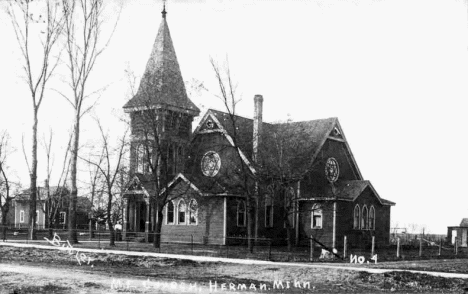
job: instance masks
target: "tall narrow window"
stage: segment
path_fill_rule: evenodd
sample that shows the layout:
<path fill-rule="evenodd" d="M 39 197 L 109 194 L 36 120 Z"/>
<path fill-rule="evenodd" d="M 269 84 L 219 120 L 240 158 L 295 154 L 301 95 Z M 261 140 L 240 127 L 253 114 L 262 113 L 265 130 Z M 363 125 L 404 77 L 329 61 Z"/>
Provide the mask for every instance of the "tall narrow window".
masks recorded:
<path fill-rule="evenodd" d="M 171 174 L 175 172 L 175 163 L 174 159 L 175 159 L 174 147 L 172 144 L 168 146 L 167 163 L 167 172 Z"/>
<path fill-rule="evenodd" d="M 184 200 L 182 198 L 179 202 L 178 207 L 178 223 L 181 224 L 185 224 L 186 222 L 186 204 Z"/>
<path fill-rule="evenodd" d="M 189 207 L 189 224 L 194 225 L 196 225 L 198 222 L 198 205 L 196 201 L 197 200 L 192 199 L 190 202 Z"/>
<path fill-rule="evenodd" d="M 59 217 L 59 224 L 65 224 L 66 216 L 66 212 L 60 212 Z"/>
<path fill-rule="evenodd" d="M 174 224 L 174 205 L 172 201 L 169 201 L 167 205 L 167 218 L 166 223 L 169 224 Z"/>
<path fill-rule="evenodd" d="M 36 210 L 36 221 L 35 219 L 36 225 L 39 223 L 39 210 Z"/>
<path fill-rule="evenodd" d="M 21 210 L 20 213 L 20 223 L 24 223 L 24 210 Z"/>
<path fill-rule="evenodd" d="M 362 210 L 361 228 L 362 229 L 364 230 L 368 228 L 367 226 L 368 224 L 368 210 L 366 206 L 364 206 Z"/>
<path fill-rule="evenodd" d="M 244 201 L 240 201 L 238 204 L 237 209 L 237 226 L 242 227 L 244 227 L 246 224 L 246 210 L 245 203 Z"/>
<path fill-rule="evenodd" d="M 315 204 L 312 206 L 311 219 L 311 228 L 316 229 L 321 229 L 322 227 L 322 209 L 320 205 L 319 204 Z"/>
<path fill-rule="evenodd" d="M 355 229 L 359 229 L 360 227 L 360 209 L 359 205 L 356 205 L 354 209 L 354 219 L 353 228 Z"/>
<path fill-rule="evenodd" d="M 370 210 L 369 211 L 369 224 L 368 226 L 370 230 L 375 230 L 375 211 L 374 206 L 371 206 Z"/>
<path fill-rule="evenodd" d="M 273 201 L 272 196 L 268 195 L 267 195 L 265 199 L 265 227 L 273 227 L 273 215 L 274 211 L 273 206 Z"/>
<path fill-rule="evenodd" d="M 144 171 L 144 163 L 145 159 L 144 152 L 144 148 L 143 144 L 138 144 L 136 148 L 135 164 L 136 172 L 139 173 L 143 173 Z"/>

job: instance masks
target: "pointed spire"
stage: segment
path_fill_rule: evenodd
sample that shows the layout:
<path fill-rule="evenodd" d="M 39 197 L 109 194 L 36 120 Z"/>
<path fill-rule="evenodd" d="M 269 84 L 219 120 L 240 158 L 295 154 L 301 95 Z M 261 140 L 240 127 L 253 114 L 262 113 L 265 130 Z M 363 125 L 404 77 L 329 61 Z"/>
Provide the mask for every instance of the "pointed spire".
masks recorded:
<path fill-rule="evenodd" d="M 163 9 L 161 13 L 162 13 L 162 16 L 165 20 L 167 12 L 166 11 L 166 7 L 165 6 L 166 2 L 167 1 L 163 0 Z"/>
<path fill-rule="evenodd" d="M 163 17 L 156 37 L 150 57 L 147 63 L 146 68 L 141 80 L 137 94 L 124 105 L 124 109 L 131 111 L 132 108 L 147 107 L 167 107 L 190 113 L 193 115 L 198 115 L 200 111 L 196 105 L 188 98 L 172 40 L 166 18 L 165 2 L 162 14 Z"/>

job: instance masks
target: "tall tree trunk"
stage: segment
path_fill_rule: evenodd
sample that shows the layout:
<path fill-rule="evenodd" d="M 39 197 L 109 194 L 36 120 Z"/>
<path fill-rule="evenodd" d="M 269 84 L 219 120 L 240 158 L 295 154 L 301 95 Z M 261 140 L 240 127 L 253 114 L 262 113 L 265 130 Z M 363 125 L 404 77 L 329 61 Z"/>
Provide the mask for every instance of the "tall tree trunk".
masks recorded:
<path fill-rule="evenodd" d="M 157 220 L 155 226 L 155 228 L 153 240 L 153 244 L 154 248 L 160 248 L 161 244 L 161 231 L 163 219 L 163 208 L 162 206 L 158 204 L 156 209 L 154 209 L 154 213 L 156 213 L 155 219 Z"/>
<path fill-rule="evenodd" d="M 38 120 L 37 109 L 38 108 L 34 107 L 33 112 L 34 116 L 33 121 L 33 125 L 32 132 L 33 130 L 32 139 L 32 158 L 30 174 L 30 193 L 29 218 L 28 222 L 29 226 L 29 232 L 28 232 L 30 240 L 37 240 L 36 231 L 36 213 L 37 191 L 37 140 Z"/>
<path fill-rule="evenodd" d="M 1 219 L 2 233 L 2 237 L 3 241 L 6 241 L 7 227 L 7 216 L 9 209 L 9 204 L 8 197 L 4 205 L 1 209 L 2 215 Z"/>
<path fill-rule="evenodd" d="M 112 193 L 110 188 L 109 190 L 109 197 L 107 205 L 107 221 L 110 233 L 110 241 L 109 245 L 111 246 L 115 246 L 115 234 L 114 227 L 112 223 L 111 213 L 112 205 Z"/>
<path fill-rule="evenodd" d="M 80 122 L 80 118 L 78 113 L 75 116 L 73 139 L 71 151 L 71 193 L 69 202 L 68 225 L 68 238 L 70 242 L 74 243 L 78 243 L 76 228 L 76 216 L 77 196 L 78 192 L 77 187 L 77 161 L 79 145 L 79 134 L 80 128 L 79 126 Z"/>

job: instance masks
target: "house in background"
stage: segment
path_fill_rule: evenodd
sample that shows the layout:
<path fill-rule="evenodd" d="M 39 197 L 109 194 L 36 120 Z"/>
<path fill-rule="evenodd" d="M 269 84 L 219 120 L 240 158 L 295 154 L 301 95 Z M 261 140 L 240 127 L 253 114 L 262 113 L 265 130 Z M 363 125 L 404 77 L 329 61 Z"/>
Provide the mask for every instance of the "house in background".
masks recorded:
<path fill-rule="evenodd" d="M 47 201 L 48 189 L 51 196 L 51 202 L 58 206 L 54 227 L 60 229 L 67 229 L 67 223 L 69 190 L 65 188 L 58 189 L 60 188 L 54 186 L 50 187 L 45 183 L 44 187 L 37 187 L 38 194 L 36 206 L 36 223 L 38 229 L 44 229 L 49 227 L 48 225 L 47 214 L 51 203 Z M 13 198 L 14 223 L 13 222 L 15 228 L 28 228 L 29 217 L 30 197 L 29 189 L 25 189 Z M 86 228 L 89 220 L 89 213 L 91 210 L 91 201 L 85 197 L 78 197 L 77 202 L 77 228 Z"/>
<path fill-rule="evenodd" d="M 245 188 L 255 191 L 258 200 L 254 205 L 255 214 L 253 218 L 255 237 L 282 240 L 287 239 L 286 220 L 292 228 L 292 238 L 296 244 L 308 241 L 311 236 L 329 248 L 341 247 L 346 236 L 351 244 L 362 246 L 362 242 L 369 242 L 373 236 L 378 244 L 388 244 L 390 233 L 390 209 L 395 203 L 382 199 L 371 183 L 363 178 L 337 118 L 331 118 L 281 124 L 271 124 L 262 121 L 263 97 L 257 94 L 254 99 L 254 119 L 236 116 L 212 109 L 208 110 L 192 134 L 192 121 L 200 112 L 187 95 L 166 19 L 166 11 L 163 9 L 163 18 L 137 94 L 124 105 L 124 110 L 130 114 L 132 131 L 130 163 L 130 172 L 133 176 L 124 195 L 123 234 L 147 235 L 155 229 L 154 204 L 150 198 L 154 190 L 144 159 L 145 151 L 141 143 L 145 139 L 140 135 L 145 123 L 140 117 L 154 113 L 157 118 L 159 141 L 168 146 L 168 176 L 174 176 L 164 191 L 169 193 L 169 201 L 163 210 L 161 241 L 180 242 L 192 242 L 223 245 L 232 243 L 247 235 L 247 206 Z M 257 177 L 268 164 L 266 157 L 274 151 L 274 144 L 270 144 L 264 137 L 281 132 L 286 127 L 292 127 L 290 139 L 297 141 L 299 145 L 297 157 L 289 162 L 289 179 L 282 182 L 281 195 L 273 195 L 274 179 L 259 181 Z M 286 199 L 294 199 L 293 209 L 285 211 Z"/>
<path fill-rule="evenodd" d="M 453 245 L 457 243 L 459 247 L 468 247 L 468 218 L 463 218 L 459 226 L 449 226 L 447 232 L 447 242 L 448 242 Z"/>
<path fill-rule="evenodd" d="M 13 200 L 10 204 L 9 211 L 8 209 L 6 221 L 6 226 L 9 227 L 13 226 L 15 221 L 14 222 L 15 216 L 14 208 L 13 204 L 14 206 Z M 0 220 L 2 216 L 2 211 L 0 209 Z"/>

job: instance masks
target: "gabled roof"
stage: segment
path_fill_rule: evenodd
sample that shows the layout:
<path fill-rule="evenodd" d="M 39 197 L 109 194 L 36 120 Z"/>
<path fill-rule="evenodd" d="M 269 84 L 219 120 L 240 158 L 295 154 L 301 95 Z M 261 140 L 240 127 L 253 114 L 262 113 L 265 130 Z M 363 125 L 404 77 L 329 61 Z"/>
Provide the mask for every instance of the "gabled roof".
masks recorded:
<path fill-rule="evenodd" d="M 323 145 L 335 127 L 339 127 L 338 117 L 319 119 L 307 121 L 280 123 L 269 123 L 263 122 L 263 134 L 270 133 L 287 133 L 291 140 L 299 144 L 294 150 L 302 154 L 297 154 L 296 158 L 289 161 L 291 171 L 286 174 L 300 176 L 308 172 Z M 227 135 L 237 140 L 237 145 L 246 157 L 247 165 L 252 166 L 250 162 L 253 151 L 253 119 L 248 118 L 236 115 L 232 116 L 235 124 L 232 123 L 231 116 L 227 113 L 219 110 L 209 109 L 195 130 L 193 138 L 199 133 L 203 125 L 211 115 L 219 123 L 222 130 L 226 131 Z M 260 148 L 260 152 L 266 154 L 274 151 L 269 149 L 274 148 L 272 144 L 268 144 L 268 142 L 264 142 Z M 345 140 L 343 140 L 350 153 L 352 158 L 351 151 Z M 359 170 L 356 172 L 361 176 Z M 234 125 L 236 129 L 234 132 Z"/>
<path fill-rule="evenodd" d="M 337 182 L 334 186 L 333 191 L 331 188 L 328 192 L 327 198 L 331 198 L 336 197 L 340 200 L 351 201 L 355 201 L 362 193 L 368 186 L 377 198 L 382 205 L 389 205 L 393 206 L 395 203 L 387 200 L 380 197 L 377 192 L 369 181 L 365 180 L 355 180 L 353 181 L 345 181 Z"/>
<path fill-rule="evenodd" d="M 252 142 L 253 140 L 253 120 L 245 117 L 234 115 L 233 117 L 234 123 L 233 123 L 229 114 L 224 112 L 212 109 L 207 110 L 220 122 L 222 127 L 232 138 L 237 140 L 237 145 L 246 155 L 249 159 L 252 158 L 252 154 L 253 146 Z M 236 129 L 234 131 L 234 125 L 236 126 Z M 266 123 L 263 124 L 266 125 Z"/>
<path fill-rule="evenodd" d="M 460 224 L 460 227 L 468 227 L 468 218 L 463 218 Z"/>
<path fill-rule="evenodd" d="M 196 176 L 186 175 L 179 173 L 168 185 L 168 189 L 170 190 L 177 186 L 178 183 L 183 182 L 189 186 L 192 190 L 196 192 L 201 196 L 237 196 L 242 194 L 242 190 L 240 186 L 236 186 L 233 182 L 223 177 L 217 178 L 206 177 L 200 176 Z M 161 193 L 165 193 L 165 190 L 162 190 Z"/>
<path fill-rule="evenodd" d="M 149 197 L 151 192 L 154 190 L 152 177 L 137 173 L 134 176 L 129 182 L 123 195 L 136 193 L 138 194 L 142 193 L 143 194 L 147 197 Z"/>
<path fill-rule="evenodd" d="M 244 162 L 249 168 L 252 173 L 256 173 L 255 169 L 250 161 L 252 155 L 253 121 L 250 119 L 234 115 L 233 118 L 235 124 L 232 123 L 231 116 L 227 113 L 222 112 L 217 110 L 209 109 L 199 123 L 192 137 L 192 141 L 199 133 L 203 132 L 202 127 L 209 118 L 212 118 L 217 126 L 217 128 L 213 130 L 209 130 L 209 133 L 213 131 L 222 133 L 233 147 L 238 147 L 240 155 Z M 236 126 L 236 132 L 234 132 L 234 126 Z"/>
<path fill-rule="evenodd" d="M 180 69 L 167 22 L 165 16 L 165 11 L 164 9 L 162 19 L 154 45 L 143 76 L 140 82 L 140 85 L 136 95 L 123 106 L 126 112 L 143 108 L 153 108 L 166 107 L 173 108 L 191 113 L 193 115 L 198 115 L 200 111 L 198 107 L 188 98 Z"/>
<path fill-rule="evenodd" d="M 286 133 L 289 136 L 288 140 L 298 145 L 290 150 L 297 153 L 295 157 L 288 161 L 291 170 L 288 174 L 293 175 L 301 176 L 309 170 L 331 131 L 332 131 L 337 122 L 337 118 L 327 118 L 325 119 L 321 119 L 297 122 L 291 122 L 268 125 L 264 128 L 264 132 Z M 275 148 L 268 144 L 264 144 L 263 148 L 273 148 Z"/>
<path fill-rule="evenodd" d="M 298 155 L 296 160 L 290 162 L 295 174 L 301 175 L 307 172 L 328 136 L 338 122 L 337 118 L 329 118 L 299 122 L 277 123 L 275 124 L 263 122 L 263 134 L 269 133 L 286 131 L 293 136 L 301 137 L 296 140 L 302 145 L 294 149 L 301 150 L 302 154 Z M 253 148 L 253 119 L 235 115 L 233 116 L 234 124 L 232 124 L 231 116 L 227 113 L 213 109 L 209 109 L 197 128 L 194 133 L 195 137 L 200 132 L 201 127 L 210 116 L 214 117 L 216 121 L 220 123 L 222 129 L 232 138 L 237 140 L 237 145 L 246 156 L 248 161 L 252 158 Z M 260 147 L 263 152 L 268 152 L 268 142 Z"/>
<path fill-rule="evenodd" d="M 14 197 L 14 201 L 29 201 L 30 199 L 30 188 L 20 191 L 22 192 Z M 39 196 L 37 200 L 45 200 L 47 196 L 47 190 L 43 187 L 37 187 L 37 189 Z M 50 186 L 49 189 L 51 197 L 55 198 L 60 196 L 59 191 L 59 187 L 56 186 Z M 62 196 L 67 195 L 70 193 L 66 187 L 60 187 L 62 190 L 61 189 Z"/>

